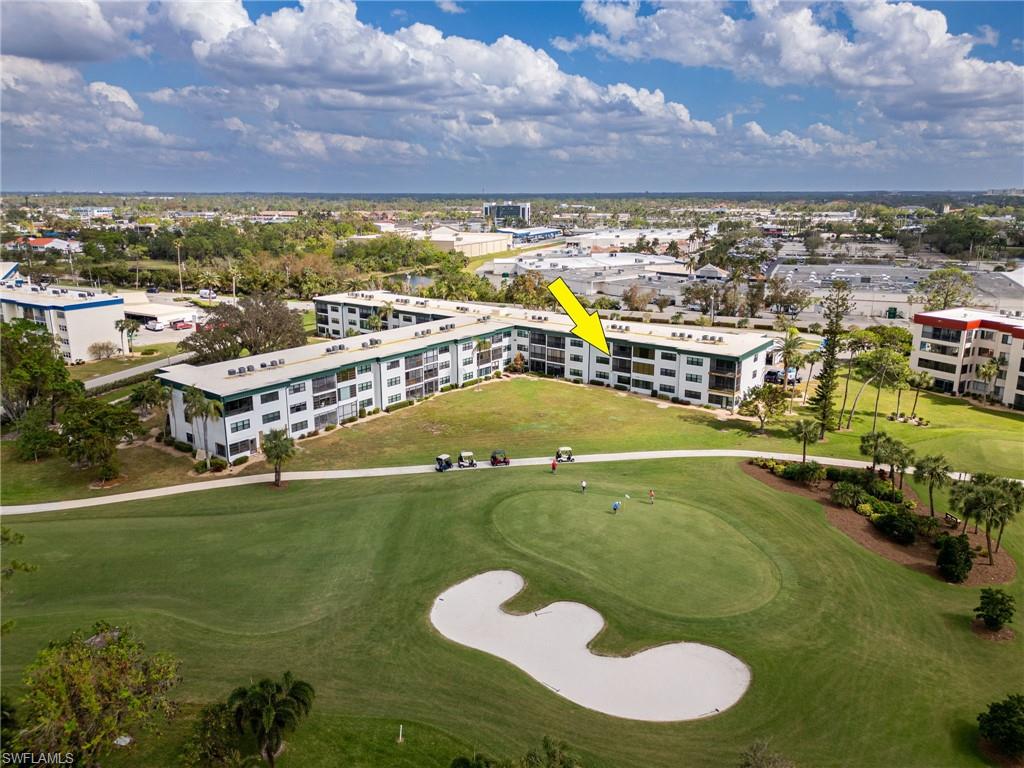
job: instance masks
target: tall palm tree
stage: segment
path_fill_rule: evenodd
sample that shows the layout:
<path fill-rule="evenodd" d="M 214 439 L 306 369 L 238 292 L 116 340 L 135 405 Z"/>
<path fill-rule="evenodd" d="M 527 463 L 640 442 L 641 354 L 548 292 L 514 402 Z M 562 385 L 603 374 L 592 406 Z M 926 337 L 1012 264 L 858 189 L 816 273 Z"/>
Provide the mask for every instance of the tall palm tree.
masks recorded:
<path fill-rule="evenodd" d="M 934 383 L 934 379 L 929 373 L 921 371 L 922 372 L 914 372 L 908 379 L 908 385 L 914 390 L 915 394 L 910 417 L 915 419 L 918 400 L 919 396 L 922 390 L 930 389 Z"/>
<path fill-rule="evenodd" d="M 1007 495 L 1009 501 L 999 522 L 999 532 L 994 550 L 998 552 L 1001 546 L 1001 541 L 1006 524 L 1010 522 L 1024 511 L 1024 485 L 1014 480 L 1006 478 L 1000 478 L 1000 483 Z"/>
<path fill-rule="evenodd" d="M 849 357 L 847 363 L 847 374 L 844 386 L 843 400 L 839 414 L 838 423 L 840 429 L 843 415 L 846 409 L 851 378 L 858 356 L 872 348 L 875 338 L 870 332 L 862 330 L 852 330 L 843 340 L 842 344 L 844 350 L 849 352 Z"/>
<path fill-rule="evenodd" d="M 290 672 L 286 672 L 280 682 L 265 678 L 254 684 L 236 688 L 228 697 L 228 706 L 233 709 L 236 725 L 241 734 L 248 728 L 256 739 L 260 754 L 272 768 L 283 745 L 285 733 L 294 730 L 311 709 L 316 692 L 309 683 L 294 679 Z"/>
<path fill-rule="evenodd" d="M 280 488 L 282 467 L 283 463 L 294 456 L 296 450 L 294 440 L 282 429 L 275 429 L 265 434 L 262 443 L 262 449 L 267 459 L 273 463 L 275 475 L 274 485 Z"/>
<path fill-rule="evenodd" d="M 782 342 L 779 353 L 782 360 L 784 369 L 783 376 L 783 389 L 786 390 L 789 382 L 789 369 L 797 365 L 801 357 L 800 348 L 803 342 L 796 329 L 790 326 L 786 331 L 786 335 Z M 791 399 L 789 404 L 791 407 Z"/>
<path fill-rule="evenodd" d="M 807 447 L 808 443 L 817 442 L 820 432 L 820 423 L 815 420 L 802 418 L 792 423 L 789 428 L 789 435 L 802 444 L 802 463 L 806 463 L 807 451 Z"/>
<path fill-rule="evenodd" d="M 986 387 L 985 396 L 986 400 L 991 400 L 990 396 L 992 383 L 998 375 L 1000 370 L 1000 365 L 998 359 L 994 358 L 989 360 L 977 369 L 976 373 L 977 377 L 985 383 Z"/>
<path fill-rule="evenodd" d="M 914 464 L 916 454 L 914 450 L 904 443 L 897 441 L 894 458 L 894 467 L 899 476 L 899 490 L 903 490 L 904 479 L 906 471 Z"/>
<path fill-rule="evenodd" d="M 222 401 L 207 398 L 203 392 L 195 387 L 189 387 L 184 394 L 184 411 L 187 419 L 194 422 L 197 418 L 202 420 L 203 428 L 203 445 L 206 466 L 209 470 L 210 462 L 210 453 L 208 445 L 208 424 L 211 419 L 222 419 L 224 414 Z"/>
<path fill-rule="evenodd" d="M 884 432 L 874 432 L 862 435 L 860 439 L 859 452 L 863 455 L 872 459 L 872 471 L 874 471 L 880 463 L 885 463 L 888 456 L 888 452 L 891 442 L 891 438 Z"/>
<path fill-rule="evenodd" d="M 935 488 L 948 485 L 951 481 L 950 474 L 954 468 L 942 454 L 932 454 L 922 458 L 915 467 L 914 476 L 928 486 L 930 516 L 935 517 L 935 511 L 933 493 Z"/>
<path fill-rule="evenodd" d="M 805 387 L 802 401 L 802 405 L 806 404 L 809 391 L 813 378 L 814 366 L 821 361 L 823 356 L 821 350 L 815 350 L 807 353 L 803 356 L 803 362 L 809 366 L 807 381 Z"/>
<path fill-rule="evenodd" d="M 965 509 L 969 510 L 976 523 L 983 523 L 990 565 L 994 565 L 994 552 L 991 534 L 993 529 L 1005 523 L 1009 511 L 1013 503 L 1006 489 L 998 482 L 991 482 L 983 484 L 977 484 L 972 480 L 970 489 L 966 495 L 963 503 Z"/>

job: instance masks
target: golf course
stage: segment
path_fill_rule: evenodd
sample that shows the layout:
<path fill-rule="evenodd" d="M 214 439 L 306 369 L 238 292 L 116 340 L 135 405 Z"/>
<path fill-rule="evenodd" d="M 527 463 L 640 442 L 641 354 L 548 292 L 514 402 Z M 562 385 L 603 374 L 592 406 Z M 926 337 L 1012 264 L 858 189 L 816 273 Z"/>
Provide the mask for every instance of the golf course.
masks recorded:
<path fill-rule="evenodd" d="M 562 443 L 583 450 L 703 446 L 688 441 L 694 431 L 738 442 L 738 424 L 696 422 L 687 410 L 573 385 L 519 379 L 439 398 L 403 412 L 311 441 L 287 469 L 314 469 L 331 450 L 342 459 L 331 466 L 414 464 L 430 452 L 506 447 L 513 451 L 512 467 L 396 477 L 292 482 L 278 490 L 263 484 L 9 519 L 8 524 L 25 538 L 15 556 L 39 567 L 5 586 L 4 619 L 16 622 L 2 643 L 5 690 L 18 697 L 23 670 L 43 646 L 100 620 L 133 627 L 150 651 L 166 651 L 181 660 L 178 715 L 103 761 L 104 766 L 173 766 L 199 708 L 260 677 L 292 672 L 316 688 L 316 705 L 278 759 L 278 766 L 446 768 L 455 756 L 479 750 L 499 757 L 519 755 L 548 735 L 568 741 L 590 767 L 734 766 L 744 748 L 762 737 L 800 766 L 986 766 L 977 743 L 976 713 L 1020 687 L 1012 672 L 1024 663 L 1021 639 L 1000 643 L 980 639 L 970 629 L 979 589 L 951 585 L 883 558 L 832 526 L 818 501 L 774 488 L 743 472 L 739 459 L 684 459 L 516 468 L 514 460 L 545 440 L 540 456 Z M 526 584 L 502 608 L 517 615 L 563 601 L 583 604 L 605 620 L 589 648 L 594 655 L 625 656 L 670 643 L 701 643 L 737 658 L 750 669 L 750 688 L 722 714 L 679 722 L 648 722 L 605 715 L 560 696 L 507 660 L 447 639 L 429 620 L 436 599 L 455 584 L 496 569 L 518 573 Z M 1020 441 L 1020 421 L 993 414 L 992 441 L 1010 466 Z M 514 412 L 521 402 L 536 424 L 575 424 L 562 441 L 518 427 Z M 854 436 L 834 436 L 816 449 L 827 455 L 856 457 Z M 1002 547 L 1024 563 L 1024 525 L 1008 525 Z M 502 446 L 488 433 L 493 399 L 510 424 Z M 792 439 L 747 437 L 742 447 L 794 450 Z M 428 424 L 473 424 L 474 433 L 430 435 Z M 583 399 L 571 414 L 554 410 L 563 390 Z M 929 427 L 914 434 L 940 442 L 954 437 Z M 401 418 L 405 443 L 383 430 Z M 606 412 L 592 418 L 584 408 L 592 398 Z M 1019 577 L 1004 589 L 1024 601 Z M 950 459 L 970 465 L 973 445 Z M 613 411 L 620 427 L 607 431 L 602 418 Z M 468 407 L 467 398 L 488 399 L 487 407 Z"/>

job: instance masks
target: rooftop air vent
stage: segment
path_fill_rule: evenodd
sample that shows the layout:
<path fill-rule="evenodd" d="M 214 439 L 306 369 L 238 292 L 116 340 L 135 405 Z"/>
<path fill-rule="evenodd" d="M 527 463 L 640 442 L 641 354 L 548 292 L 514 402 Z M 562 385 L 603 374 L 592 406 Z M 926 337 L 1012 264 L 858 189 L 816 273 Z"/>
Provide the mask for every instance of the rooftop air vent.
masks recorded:
<path fill-rule="evenodd" d="M 228 376 L 232 376 L 236 374 L 236 369 L 234 368 L 229 368 L 228 371 Z"/>
<path fill-rule="evenodd" d="M 364 349 L 369 347 L 369 343 L 365 341 L 361 343 L 361 348 L 365 348 Z"/>
<path fill-rule="evenodd" d="M 248 365 L 247 364 L 246 369 L 248 372 L 253 372 L 256 370 L 255 369 L 254 365 Z"/>
<path fill-rule="evenodd" d="M 277 367 L 277 361 L 275 360 L 273 360 L 269 362 L 270 367 Z"/>
<path fill-rule="evenodd" d="M 267 368 L 267 363 L 265 362 L 261 362 L 260 364 L 260 368 L 263 369 Z"/>
<path fill-rule="evenodd" d="M 282 358 L 278 360 L 279 365 L 283 365 L 285 364 L 285 360 Z"/>

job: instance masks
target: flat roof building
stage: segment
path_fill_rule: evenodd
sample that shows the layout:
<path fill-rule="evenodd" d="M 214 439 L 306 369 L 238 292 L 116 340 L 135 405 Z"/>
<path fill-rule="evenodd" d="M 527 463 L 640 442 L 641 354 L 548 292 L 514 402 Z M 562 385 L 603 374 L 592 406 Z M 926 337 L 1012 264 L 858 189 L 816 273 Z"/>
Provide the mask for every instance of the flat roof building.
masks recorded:
<path fill-rule="evenodd" d="M 115 322 L 124 318 L 123 297 L 93 291 L 54 287 L 44 288 L 17 280 L 0 281 L 0 306 L 4 323 L 24 318 L 45 327 L 54 338 L 62 358 L 67 362 L 95 359 L 89 348 L 97 342 L 111 342 L 119 350 L 122 343 L 120 334 L 115 327 Z"/>
<path fill-rule="evenodd" d="M 483 207 L 483 217 L 492 219 L 496 225 L 508 223 L 519 225 L 524 224 L 529 226 L 531 218 L 531 206 L 530 202 L 518 203 L 511 201 L 486 203 Z"/>
<path fill-rule="evenodd" d="M 204 450 L 202 429 L 196 429 L 184 419 L 184 391 L 193 386 L 223 403 L 225 417 L 209 422 L 210 452 L 230 460 L 259 451 L 263 432 L 281 428 L 297 438 L 381 408 L 385 409 L 506 370 L 518 360 L 526 370 L 575 381 L 611 386 L 628 391 L 735 409 L 746 391 L 760 382 L 776 340 L 755 332 L 717 332 L 664 324 L 604 322 L 610 353 L 606 354 L 572 335 L 573 321 L 557 312 L 497 305 L 429 299 L 377 291 L 336 294 L 314 298 L 317 332 L 331 341 L 209 365 L 178 364 L 161 370 L 156 376 L 172 388 L 170 419 L 173 436 Z"/>
<path fill-rule="evenodd" d="M 1016 409 L 1024 409 L 1024 318 L 1018 314 L 1001 314 L 966 308 L 956 308 L 915 314 L 913 318 L 913 342 L 910 365 L 914 370 L 927 372 L 933 376 L 936 390 L 950 394 L 990 396 L 996 401 Z M 998 365 L 995 377 L 988 382 L 980 372 L 992 360 Z"/>

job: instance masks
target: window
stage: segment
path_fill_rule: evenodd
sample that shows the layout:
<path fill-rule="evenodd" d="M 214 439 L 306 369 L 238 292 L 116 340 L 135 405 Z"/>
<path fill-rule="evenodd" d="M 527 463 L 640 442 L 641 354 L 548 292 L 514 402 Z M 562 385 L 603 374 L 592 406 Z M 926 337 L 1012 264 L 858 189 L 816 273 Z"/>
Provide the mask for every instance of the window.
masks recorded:
<path fill-rule="evenodd" d="M 677 354 L 673 352 L 668 352 L 662 351 L 660 353 L 661 359 L 665 361 L 669 361 L 673 362 L 677 360 Z"/>
<path fill-rule="evenodd" d="M 654 364 L 640 363 L 634 362 L 632 366 L 632 372 L 636 374 L 651 376 L 654 376 Z"/>
<path fill-rule="evenodd" d="M 655 357 L 655 351 L 653 348 L 645 347 L 638 347 L 633 347 L 633 354 L 634 358 L 639 358 L 649 360 L 653 360 Z"/>
<path fill-rule="evenodd" d="M 224 415 L 229 416 L 244 413 L 252 410 L 252 396 L 226 402 L 224 405 Z"/>
<path fill-rule="evenodd" d="M 630 386 L 631 380 L 629 376 L 622 375 L 618 375 L 616 378 L 617 383 L 623 385 Z"/>
<path fill-rule="evenodd" d="M 450 360 L 441 360 L 438 365 L 438 370 L 445 370 L 450 368 Z"/>
<path fill-rule="evenodd" d="M 612 355 L 619 357 L 632 357 L 632 348 L 629 346 L 616 343 L 612 343 Z"/>
<path fill-rule="evenodd" d="M 373 387 L 373 381 L 359 382 L 358 389 L 359 392 L 363 392 L 371 390 Z"/>
<path fill-rule="evenodd" d="M 315 377 L 311 380 L 312 386 L 312 391 L 314 395 L 329 391 L 333 391 L 336 382 L 334 375 L 328 374 L 329 375 Z"/>
<path fill-rule="evenodd" d="M 390 405 L 401 401 L 402 397 L 401 393 L 397 394 L 391 395 L 387 398 L 387 403 Z"/>
<path fill-rule="evenodd" d="M 266 404 L 278 401 L 279 399 L 279 394 L 278 390 L 273 392 L 265 393 L 260 396 L 260 400 L 261 404 Z"/>
<path fill-rule="evenodd" d="M 308 425 L 308 421 L 304 420 L 303 421 L 297 422 L 291 426 L 291 432 L 298 432 L 302 431 L 306 429 Z"/>
<path fill-rule="evenodd" d="M 319 414 L 314 417 L 314 428 L 318 430 L 322 429 L 327 426 L 333 424 L 337 424 L 338 420 L 337 410 L 332 410 Z"/>
<path fill-rule="evenodd" d="M 469 357 L 467 358 L 463 358 L 460 363 L 464 366 L 468 366 L 472 365 L 473 361 L 473 357 Z"/>
<path fill-rule="evenodd" d="M 610 362 L 608 357 L 600 356 L 596 356 L 594 361 L 598 364 L 606 365 Z"/>
<path fill-rule="evenodd" d="M 275 422 L 280 420 L 280 411 L 276 411 L 264 414 L 262 417 L 262 423 L 267 424 Z"/>
<path fill-rule="evenodd" d="M 519 329 L 517 329 L 517 336 L 521 338 L 528 338 L 529 336 L 529 332 L 525 330 Z"/>
<path fill-rule="evenodd" d="M 402 361 L 399 360 L 392 360 L 387 363 L 387 370 L 393 370 L 399 367 Z"/>
<path fill-rule="evenodd" d="M 340 311 L 340 307 L 337 305 L 330 305 L 329 308 L 330 312 L 334 313 L 338 313 Z"/>
<path fill-rule="evenodd" d="M 231 424 L 231 432 L 234 433 L 245 430 L 249 429 L 250 425 L 250 419 L 243 419 L 245 420 L 240 420 Z"/>
<path fill-rule="evenodd" d="M 401 377 L 388 378 L 386 386 L 391 387 L 398 386 L 401 382 Z"/>
<path fill-rule="evenodd" d="M 663 384 L 659 384 L 659 391 L 669 394 L 675 394 L 675 388 L 673 385 Z"/>
<path fill-rule="evenodd" d="M 364 399 L 359 401 L 359 408 L 362 409 L 369 408 L 373 407 L 373 398 Z"/>
<path fill-rule="evenodd" d="M 701 393 L 697 391 L 690 390 L 686 389 L 688 390 L 684 390 L 684 395 L 686 399 L 693 400 L 701 400 Z"/>
<path fill-rule="evenodd" d="M 584 361 L 582 355 L 574 354 L 570 354 L 569 358 L 571 362 L 576 362 L 580 363 Z"/>
<path fill-rule="evenodd" d="M 675 372 L 671 369 L 662 368 L 658 371 L 660 375 L 666 377 L 675 377 Z"/>
<path fill-rule="evenodd" d="M 569 369 L 569 376 L 581 378 L 583 374 L 582 370 L 578 369 Z"/>
<path fill-rule="evenodd" d="M 703 367 L 703 358 L 699 357 L 694 357 L 686 356 L 686 364 L 692 366 L 699 367 Z"/>
<path fill-rule="evenodd" d="M 345 311 L 346 311 L 347 314 L 356 314 L 357 311 L 355 307 L 346 307 Z"/>
<path fill-rule="evenodd" d="M 463 381 L 467 381 L 473 378 L 473 376 L 472 372 L 467 371 L 463 373 L 462 378 Z"/>
<path fill-rule="evenodd" d="M 371 371 L 371 364 L 359 364 L 356 370 L 357 374 L 365 374 Z"/>
<path fill-rule="evenodd" d="M 336 378 L 337 382 L 341 383 L 342 382 L 349 381 L 355 378 L 355 368 L 349 368 L 340 371 L 337 373 Z"/>
<path fill-rule="evenodd" d="M 313 404 L 314 409 L 319 409 L 337 404 L 338 400 L 336 391 L 332 390 L 331 392 L 314 397 Z"/>
<path fill-rule="evenodd" d="M 471 342 L 467 342 L 462 344 L 460 348 L 461 348 L 462 351 L 469 351 L 473 349 L 473 343 Z"/>
<path fill-rule="evenodd" d="M 574 347 L 581 348 L 583 347 L 583 341 L 578 339 L 571 339 L 570 341 L 570 345 Z"/>
<path fill-rule="evenodd" d="M 251 451 L 251 441 L 247 439 L 247 440 L 240 441 L 229 445 L 228 448 L 231 455 L 248 452 Z"/>
<path fill-rule="evenodd" d="M 1001 344 L 1008 345 L 1012 343 L 1012 336 L 1009 334 L 1003 334 L 1001 340 Z M 62 330 L 66 330 L 66 327 L 62 326 Z"/>
<path fill-rule="evenodd" d="M 302 402 L 291 405 L 289 411 L 293 414 L 302 412 L 307 409 L 307 402 Z"/>
<path fill-rule="evenodd" d="M 305 392 L 306 388 L 305 382 L 301 382 L 290 385 L 289 390 L 289 394 L 296 394 L 300 393 Z"/>
<path fill-rule="evenodd" d="M 552 347 L 560 349 L 565 349 L 565 337 L 551 334 L 546 335 L 546 343 L 548 347 Z"/>
<path fill-rule="evenodd" d="M 439 385 L 442 386 L 450 384 L 451 378 L 450 380 L 450 376 L 444 376 L 439 379 L 438 382 Z"/>
<path fill-rule="evenodd" d="M 609 380 L 609 373 L 605 371 L 596 371 L 594 375 L 596 379 L 605 380 Z"/>
<path fill-rule="evenodd" d="M 687 373 L 685 376 L 685 380 L 688 382 L 698 383 L 702 383 L 703 379 L 702 375 L 700 374 Z"/>

